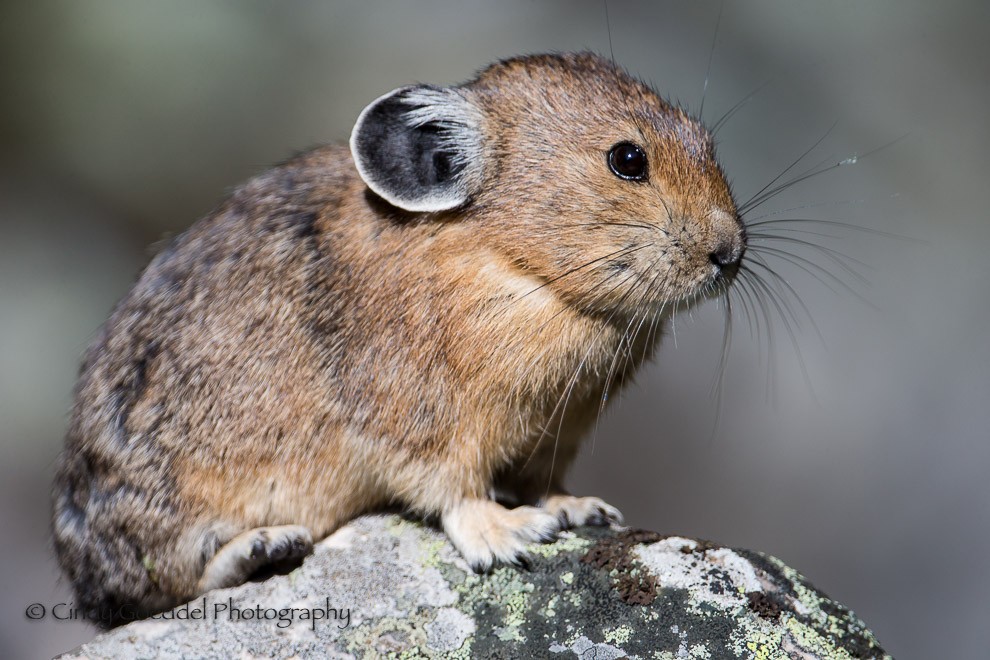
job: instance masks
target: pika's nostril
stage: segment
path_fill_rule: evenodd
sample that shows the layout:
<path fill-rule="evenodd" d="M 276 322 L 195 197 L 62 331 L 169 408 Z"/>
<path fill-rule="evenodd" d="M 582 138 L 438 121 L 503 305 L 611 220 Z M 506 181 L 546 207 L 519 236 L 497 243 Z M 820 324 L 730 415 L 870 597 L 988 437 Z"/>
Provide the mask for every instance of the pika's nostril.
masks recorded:
<path fill-rule="evenodd" d="M 725 243 L 716 250 L 709 253 L 709 258 L 712 263 L 720 268 L 728 266 L 738 261 L 738 253 L 735 247 L 732 243 Z"/>

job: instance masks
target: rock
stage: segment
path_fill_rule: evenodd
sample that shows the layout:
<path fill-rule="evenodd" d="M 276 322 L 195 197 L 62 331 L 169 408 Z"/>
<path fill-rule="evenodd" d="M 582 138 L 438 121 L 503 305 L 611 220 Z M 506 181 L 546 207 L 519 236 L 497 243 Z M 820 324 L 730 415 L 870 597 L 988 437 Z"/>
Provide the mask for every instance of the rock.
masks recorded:
<path fill-rule="evenodd" d="M 404 657 L 609 658 L 886 658 L 875 637 L 852 612 L 822 594 L 779 560 L 755 552 L 725 548 L 707 542 L 637 530 L 581 528 L 564 534 L 553 544 L 531 546 L 530 570 L 502 566 L 488 575 L 475 575 L 439 531 L 392 514 L 359 518 L 317 545 L 314 554 L 293 572 L 236 588 L 215 591 L 173 611 L 109 631 L 62 658 L 168 657 L 310 657 L 344 658 L 391 654 Z"/>

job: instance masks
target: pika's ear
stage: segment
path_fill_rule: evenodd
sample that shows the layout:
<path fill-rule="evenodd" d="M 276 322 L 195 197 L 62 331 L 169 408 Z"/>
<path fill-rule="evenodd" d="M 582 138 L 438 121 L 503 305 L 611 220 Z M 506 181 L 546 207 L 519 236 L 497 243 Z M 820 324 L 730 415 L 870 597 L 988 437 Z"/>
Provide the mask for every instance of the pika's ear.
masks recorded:
<path fill-rule="evenodd" d="M 350 148 L 359 174 L 372 190 L 394 206 L 413 212 L 441 211 L 461 206 L 480 188 L 482 181 L 481 111 L 456 89 L 427 86 L 410 86 L 397 89 L 375 100 L 362 111 L 351 133 Z"/>

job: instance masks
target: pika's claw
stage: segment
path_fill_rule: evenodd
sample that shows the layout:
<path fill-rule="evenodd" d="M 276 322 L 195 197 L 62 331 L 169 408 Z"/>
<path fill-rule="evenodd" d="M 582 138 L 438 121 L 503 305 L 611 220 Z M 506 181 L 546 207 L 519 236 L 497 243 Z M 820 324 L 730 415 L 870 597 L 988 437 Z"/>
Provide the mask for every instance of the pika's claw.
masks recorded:
<path fill-rule="evenodd" d="M 623 523 L 623 517 L 620 511 L 597 497 L 577 497 L 569 495 L 555 495 L 548 498 L 543 505 L 543 508 L 560 519 L 562 528 L 566 529 L 585 525 L 604 526 Z"/>
<path fill-rule="evenodd" d="M 512 564 L 528 569 L 529 561 L 524 547 L 529 543 L 553 541 L 562 525 L 558 517 L 540 508 L 527 506 L 508 509 L 490 500 L 474 499 L 463 501 L 443 514 L 442 518 L 443 528 L 453 544 L 475 572 L 488 572 L 496 563 Z"/>
<path fill-rule="evenodd" d="M 199 583 L 201 593 L 212 589 L 232 587 L 244 583 L 256 572 L 267 567 L 300 560 L 311 552 L 313 547 L 312 535 L 307 528 L 296 525 L 286 525 L 251 529 L 235 537 L 220 549 L 206 566 Z"/>

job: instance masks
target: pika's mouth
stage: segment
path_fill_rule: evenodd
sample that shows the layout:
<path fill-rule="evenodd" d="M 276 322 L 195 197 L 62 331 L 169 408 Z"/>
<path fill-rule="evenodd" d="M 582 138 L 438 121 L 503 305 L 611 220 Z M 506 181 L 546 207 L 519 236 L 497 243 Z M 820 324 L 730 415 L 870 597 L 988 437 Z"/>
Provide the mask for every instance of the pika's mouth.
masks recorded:
<path fill-rule="evenodd" d="M 730 286 L 738 275 L 741 263 L 742 254 L 738 258 L 731 262 L 723 265 L 713 264 L 711 279 L 712 283 L 725 287 Z"/>
<path fill-rule="evenodd" d="M 693 304 L 706 300 L 718 299 L 726 295 L 739 276 L 742 268 L 741 258 L 737 257 L 729 263 L 721 264 L 712 263 L 694 286 L 691 291 L 682 297 L 680 302 Z"/>

